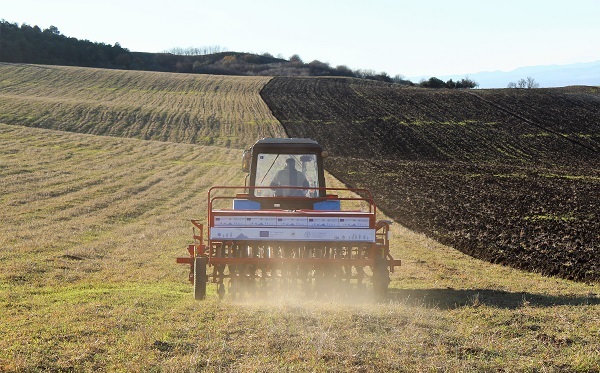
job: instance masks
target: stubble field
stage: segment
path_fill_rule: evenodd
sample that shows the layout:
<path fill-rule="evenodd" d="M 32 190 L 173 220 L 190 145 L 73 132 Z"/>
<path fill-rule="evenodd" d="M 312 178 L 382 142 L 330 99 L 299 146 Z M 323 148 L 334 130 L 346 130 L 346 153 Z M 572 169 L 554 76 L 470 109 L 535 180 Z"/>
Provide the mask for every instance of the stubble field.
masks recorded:
<path fill-rule="evenodd" d="M 270 77 L 229 77 L 209 75 L 202 76 L 136 71 L 129 71 L 57 66 L 28 65 L 0 63 L 0 122 L 5 123 L 83 133 L 184 143 L 211 144 L 237 148 L 249 145 L 261 137 L 280 137 L 286 135 L 259 95 L 259 91 L 268 81 Z"/>

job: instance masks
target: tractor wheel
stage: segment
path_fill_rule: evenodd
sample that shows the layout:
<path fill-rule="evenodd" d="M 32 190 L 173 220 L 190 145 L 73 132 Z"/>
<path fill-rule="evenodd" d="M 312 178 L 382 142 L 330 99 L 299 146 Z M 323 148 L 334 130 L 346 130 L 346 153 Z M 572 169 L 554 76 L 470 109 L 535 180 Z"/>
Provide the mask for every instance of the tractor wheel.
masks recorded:
<path fill-rule="evenodd" d="M 201 300 L 205 298 L 206 294 L 206 289 L 207 275 L 206 271 L 207 257 L 196 257 L 194 264 L 194 295 L 196 300 Z"/>
<path fill-rule="evenodd" d="M 372 279 L 374 294 L 377 301 L 382 301 L 386 298 L 387 294 L 388 287 L 390 280 L 389 273 L 386 260 L 382 258 L 377 260 L 373 269 L 373 274 Z"/>

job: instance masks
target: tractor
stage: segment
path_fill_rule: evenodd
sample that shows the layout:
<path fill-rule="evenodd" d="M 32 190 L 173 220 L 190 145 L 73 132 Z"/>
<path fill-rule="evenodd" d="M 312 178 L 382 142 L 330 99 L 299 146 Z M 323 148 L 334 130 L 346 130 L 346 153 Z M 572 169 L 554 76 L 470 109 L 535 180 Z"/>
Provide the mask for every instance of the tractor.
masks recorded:
<path fill-rule="evenodd" d="M 242 170 L 246 173 L 245 186 L 214 186 L 208 190 L 206 229 L 200 220 L 192 220 L 194 243 L 188 246 L 189 256 L 177 258 L 177 263 L 190 265 L 189 281 L 193 283 L 195 299 L 205 299 L 208 281 L 216 284 L 218 297 L 223 298 L 227 292 L 235 297 L 258 292 L 267 293 L 273 289 L 297 289 L 308 293 L 327 294 L 340 293 L 349 288 L 370 288 L 379 300 L 385 297 L 390 280 L 390 273 L 402 263 L 389 254 L 389 233 L 390 221 L 376 219 L 377 209 L 370 192 L 365 189 L 327 188 L 324 173 L 323 160 L 328 154 L 315 140 L 300 138 L 263 138 L 242 154 Z"/>

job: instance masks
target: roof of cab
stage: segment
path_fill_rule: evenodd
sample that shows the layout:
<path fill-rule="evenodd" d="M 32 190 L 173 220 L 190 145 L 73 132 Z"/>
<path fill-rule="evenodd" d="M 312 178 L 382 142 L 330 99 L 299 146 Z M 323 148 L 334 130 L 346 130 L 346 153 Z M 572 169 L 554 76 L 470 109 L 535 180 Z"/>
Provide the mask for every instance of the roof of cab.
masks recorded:
<path fill-rule="evenodd" d="M 293 149 L 315 149 L 322 150 L 322 147 L 314 140 L 307 138 L 264 138 L 259 140 L 254 144 L 253 148 L 271 148 L 278 149 L 282 148 Z"/>

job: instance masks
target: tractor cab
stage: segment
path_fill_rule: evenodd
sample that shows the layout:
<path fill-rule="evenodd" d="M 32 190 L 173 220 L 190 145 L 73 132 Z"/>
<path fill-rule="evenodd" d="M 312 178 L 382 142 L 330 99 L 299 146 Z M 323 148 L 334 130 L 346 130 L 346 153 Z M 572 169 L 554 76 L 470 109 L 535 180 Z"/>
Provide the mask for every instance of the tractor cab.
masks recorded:
<path fill-rule="evenodd" d="M 370 193 L 367 189 L 326 188 L 322 161 L 326 154 L 318 143 L 310 139 L 292 138 L 271 138 L 260 140 L 244 153 L 242 169 L 247 173 L 245 186 L 214 186 L 208 189 L 206 231 L 199 219 L 192 220 L 194 227 L 194 244 L 188 246 L 189 257 L 177 258 L 177 262 L 190 265 L 189 279 L 194 285 L 195 299 L 203 299 L 206 295 L 206 283 L 210 280 L 217 285 L 217 294 L 223 298 L 228 280 L 228 292 L 235 296 L 244 296 L 245 288 L 253 295 L 257 288 L 268 293 L 282 289 L 287 292 L 301 289 L 327 295 L 334 293 L 334 289 L 346 289 L 354 282 L 361 289 L 369 275 L 374 293 L 380 298 L 385 296 L 390 279 L 389 274 L 401 262 L 392 258 L 389 251 L 389 221 L 377 220 L 377 208 Z M 355 209 L 355 204 L 361 204 L 361 209 Z"/>
<path fill-rule="evenodd" d="M 256 209 L 283 209 L 287 210 L 310 209 L 339 209 L 339 204 L 334 206 L 326 201 L 325 183 L 323 165 L 323 158 L 327 155 L 316 141 L 310 139 L 296 138 L 270 138 L 260 140 L 253 145 L 251 149 L 244 151 L 242 166 L 243 171 L 249 173 L 246 177 L 246 185 L 248 189 L 248 201 L 237 203 L 245 209 L 252 205 Z"/>

